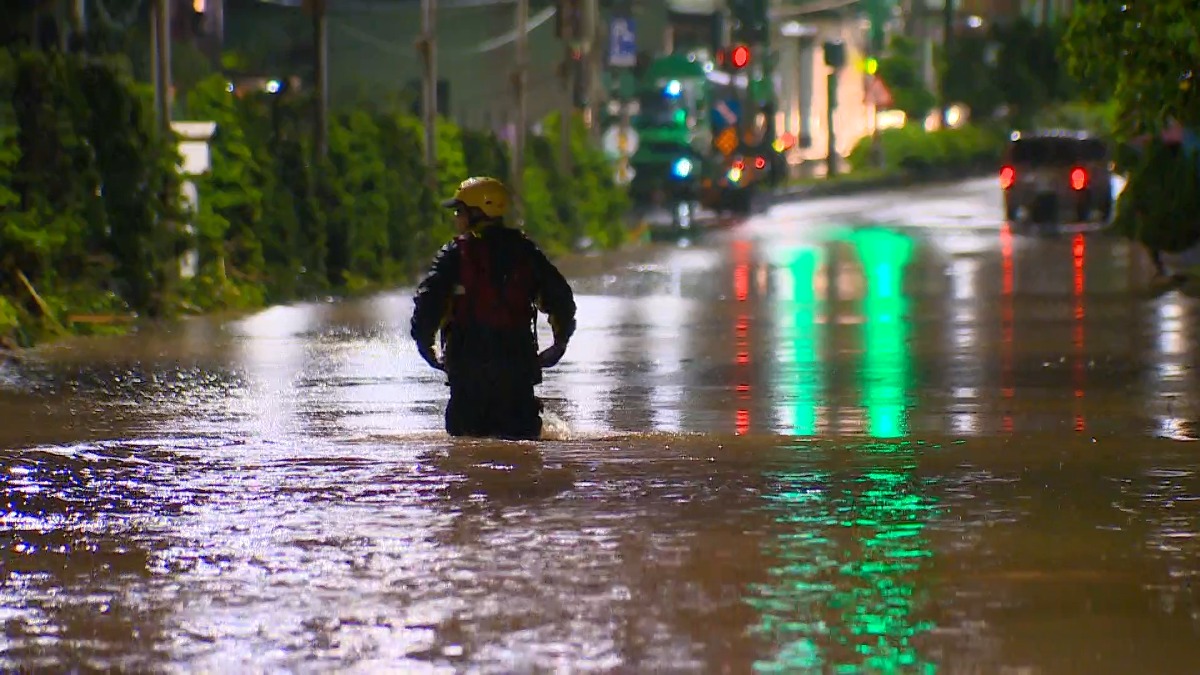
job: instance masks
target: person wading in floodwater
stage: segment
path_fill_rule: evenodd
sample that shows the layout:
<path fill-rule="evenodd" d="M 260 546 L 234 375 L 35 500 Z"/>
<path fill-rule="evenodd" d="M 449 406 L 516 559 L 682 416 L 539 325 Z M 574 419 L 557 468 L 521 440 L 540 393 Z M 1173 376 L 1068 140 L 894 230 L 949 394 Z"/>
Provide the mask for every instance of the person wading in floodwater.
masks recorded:
<path fill-rule="evenodd" d="M 573 291 L 563 275 L 530 238 L 503 222 L 509 203 L 508 190 L 498 179 L 475 176 L 462 182 L 454 196 L 442 204 L 454 210 L 458 235 L 439 252 L 416 292 L 410 332 L 421 356 L 431 367 L 445 371 L 451 392 L 445 413 L 445 429 L 450 435 L 526 440 L 540 438 L 542 404 L 533 391 L 542 380 L 542 369 L 553 367 L 563 356 L 576 327 Z M 539 354 L 535 324 L 538 309 L 547 314 L 553 333 L 553 344 Z M 442 360 L 434 353 L 434 340 L 440 329 Z"/>

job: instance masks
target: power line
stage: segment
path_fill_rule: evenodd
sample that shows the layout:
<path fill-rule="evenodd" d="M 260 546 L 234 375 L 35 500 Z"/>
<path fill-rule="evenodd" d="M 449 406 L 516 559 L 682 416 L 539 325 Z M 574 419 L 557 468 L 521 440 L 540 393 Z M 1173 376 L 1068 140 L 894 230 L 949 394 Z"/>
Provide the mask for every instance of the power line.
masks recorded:
<path fill-rule="evenodd" d="M 331 24 L 347 35 L 361 42 L 388 53 L 406 58 L 411 55 L 409 50 L 396 47 L 394 42 L 377 37 L 355 27 L 344 21 L 332 20 Z M 516 40 L 518 32 L 514 29 L 497 37 L 484 42 L 473 50 L 451 57 L 449 61 L 461 61 L 471 56 L 483 54 L 495 50 Z M 555 7 L 548 7 L 530 19 L 526 32 L 528 34 L 545 23 L 556 14 Z"/>
<path fill-rule="evenodd" d="M 380 13 L 406 11 L 419 4 L 419 0 L 396 0 L 389 2 L 372 2 L 368 0 L 339 0 L 336 5 L 337 13 Z M 439 0 L 438 11 L 501 6 L 515 4 L 515 0 Z M 257 0 L 263 4 L 268 4 L 294 8 L 301 8 L 304 0 Z"/>

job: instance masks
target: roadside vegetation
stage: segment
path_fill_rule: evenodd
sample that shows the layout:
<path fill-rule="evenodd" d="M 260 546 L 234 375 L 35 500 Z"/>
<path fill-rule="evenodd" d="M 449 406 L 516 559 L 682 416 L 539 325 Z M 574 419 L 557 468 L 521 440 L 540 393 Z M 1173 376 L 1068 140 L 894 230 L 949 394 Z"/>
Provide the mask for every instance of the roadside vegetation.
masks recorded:
<path fill-rule="evenodd" d="M 1144 245 L 1159 263 L 1161 252 L 1180 253 L 1200 245 L 1200 122 L 1200 35 L 1200 5 L 1190 0 L 1157 0 L 1153 3 L 1112 3 L 1101 0 L 1079 0 L 1066 35 L 1063 52 L 1072 74 L 1079 78 L 1090 100 L 1111 103 L 1112 136 L 1121 144 L 1116 158 L 1118 170 L 1128 176 L 1128 183 L 1117 203 L 1112 230 Z"/>
<path fill-rule="evenodd" d="M 467 175 L 484 174 L 509 179 L 508 147 L 491 133 L 459 128 L 444 118 L 439 125 L 437 187 L 425 184 L 423 126 L 401 106 L 339 109 L 330 120 L 328 157 L 314 161 L 310 98 L 298 92 L 233 94 L 224 75 L 199 77 L 181 96 L 182 118 L 217 121 L 211 145 L 211 172 L 198 180 L 199 204 L 193 233 L 184 228 L 176 140 L 156 134 L 151 89 L 135 81 L 126 58 L 67 55 L 54 51 L 0 51 L 0 339 L 24 346 L 55 335 L 121 331 L 135 321 L 224 308 L 249 308 L 293 300 L 363 292 L 411 282 L 453 232 L 448 212 L 436 205 Z M 565 172 L 557 163 L 558 118 L 544 119 L 544 134 L 530 134 L 526 148 L 524 228 L 552 255 L 582 248 L 612 248 L 623 241 L 625 196 L 613 183 L 610 162 L 589 141 L 580 119 L 572 120 L 572 166 Z M 177 258 L 188 249 L 199 252 L 198 275 L 182 279 Z"/>

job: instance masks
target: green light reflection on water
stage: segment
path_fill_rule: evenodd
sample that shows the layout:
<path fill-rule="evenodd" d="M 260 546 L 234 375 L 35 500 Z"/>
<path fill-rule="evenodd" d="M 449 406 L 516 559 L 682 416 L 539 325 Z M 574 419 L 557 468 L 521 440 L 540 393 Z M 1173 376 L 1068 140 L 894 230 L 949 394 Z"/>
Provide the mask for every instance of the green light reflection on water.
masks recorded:
<path fill-rule="evenodd" d="M 809 436 L 815 435 L 824 377 L 817 318 L 824 304 L 816 295 L 813 281 L 821 262 L 822 250 L 810 246 L 781 253 L 781 263 L 776 270 L 779 291 L 775 296 L 776 321 L 779 328 L 782 347 L 778 360 L 783 376 L 779 382 L 781 398 L 790 404 L 785 412 L 782 431 L 788 435 Z"/>
<path fill-rule="evenodd" d="M 870 435 L 876 438 L 900 438 L 907 434 L 907 400 L 910 372 L 907 340 L 910 330 L 907 313 L 908 303 L 903 291 L 903 275 L 912 253 L 913 246 L 911 238 L 903 234 L 876 229 L 862 229 L 850 235 L 860 258 L 866 278 L 866 293 L 862 303 L 864 352 L 862 370 L 862 399 L 868 415 Z"/>
<path fill-rule="evenodd" d="M 873 464 L 867 471 L 841 470 L 836 472 L 820 470 L 779 472 L 768 475 L 779 489 L 765 498 L 777 524 L 787 531 L 768 543 L 768 553 L 776 562 L 769 571 L 770 582 L 752 586 L 747 602 L 761 614 L 755 631 L 778 649 L 772 656 L 754 663 L 757 672 L 934 673 L 936 664 L 921 655 L 912 640 L 934 626 L 918 617 L 922 596 L 918 575 L 933 555 L 923 529 L 935 510 L 935 502 L 922 494 L 920 482 L 912 476 L 909 444 L 894 444 L 892 456 L 878 455 L 878 446 L 865 453 L 863 448 L 848 449 L 862 459 L 869 454 Z M 818 463 L 829 456 L 827 451 L 801 446 L 793 449 Z M 844 450 L 838 450 L 838 463 L 845 465 Z"/>
<path fill-rule="evenodd" d="M 922 492 L 920 481 L 912 476 L 914 445 L 905 441 L 876 440 L 854 448 L 835 449 L 837 466 L 857 466 L 833 471 L 814 468 L 769 473 L 778 490 L 764 498 L 783 530 L 767 546 L 776 563 L 769 571 L 772 582 L 751 586 L 748 601 L 761 615 L 755 632 L 775 646 L 775 654 L 754 664 L 757 672 L 934 673 L 937 665 L 921 654 L 912 641 L 935 626 L 917 615 L 923 598 L 918 575 L 933 555 L 923 529 L 936 510 L 936 502 Z M 883 440 L 905 436 L 909 371 L 907 305 L 902 288 L 903 271 L 911 254 L 912 242 L 903 235 L 879 231 L 859 231 L 851 235 L 867 278 L 867 293 L 861 306 L 864 317 L 863 398 L 872 437 Z M 812 363 L 811 371 L 820 373 L 815 316 L 818 301 L 798 290 L 811 280 L 817 256 L 804 251 L 788 266 L 797 289 L 787 309 L 794 311 L 795 363 Z M 815 412 L 821 392 L 821 379 L 801 377 L 781 382 L 784 397 L 796 401 L 792 435 L 811 435 L 815 430 Z M 806 467 L 830 463 L 831 450 L 802 445 L 789 448 Z"/>

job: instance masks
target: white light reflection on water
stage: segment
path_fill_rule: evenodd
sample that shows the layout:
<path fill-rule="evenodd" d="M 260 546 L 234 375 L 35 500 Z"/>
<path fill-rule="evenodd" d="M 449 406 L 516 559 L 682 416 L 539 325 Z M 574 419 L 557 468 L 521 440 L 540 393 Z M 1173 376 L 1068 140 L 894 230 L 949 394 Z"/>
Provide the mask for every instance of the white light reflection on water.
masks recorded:
<path fill-rule="evenodd" d="M 1167 293 L 1156 300 L 1153 322 L 1154 337 L 1152 352 L 1153 358 L 1148 406 L 1158 435 L 1177 440 L 1196 440 L 1193 415 L 1196 407 L 1190 396 L 1195 387 L 1191 345 L 1194 338 L 1191 326 L 1194 318 L 1182 298 L 1177 293 Z"/>
<path fill-rule="evenodd" d="M 233 414 L 243 416 L 246 426 L 243 432 L 264 439 L 294 436 L 300 431 L 301 422 L 297 419 L 298 387 L 306 369 L 307 334 L 319 321 L 322 308 L 316 305 L 274 307 L 232 324 L 228 331 L 234 336 L 233 351 L 234 367 L 245 375 L 245 387 L 230 396 L 229 405 Z"/>
<path fill-rule="evenodd" d="M 621 343 L 618 334 L 622 305 L 628 300 L 612 297 L 576 295 L 576 302 L 579 307 L 579 316 L 587 318 L 579 322 L 564 359 L 545 376 L 545 382 L 539 389 L 543 398 L 561 400 L 565 419 L 573 432 L 596 432 L 608 429 L 609 395 L 613 385 L 615 371 L 620 365 L 615 348 Z M 549 336 L 549 328 L 544 328 L 541 335 Z M 550 341 L 548 337 L 542 342 L 547 345 Z"/>
<path fill-rule="evenodd" d="M 657 297 L 639 300 L 641 316 L 645 318 L 649 334 L 646 341 L 650 350 L 651 382 L 650 399 L 654 428 L 661 431 L 676 432 L 683 430 L 683 412 L 686 408 L 683 363 L 686 342 L 680 337 L 686 333 L 688 319 L 696 310 L 694 302 L 675 297 Z"/>
<path fill-rule="evenodd" d="M 981 264 L 977 257 L 955 257 L 949 268 L 952 291 L 949 314 L 952 318 L 948 333 L 949 341 L 947 351 L 950 355 L 949 376 L 951 388 L 950 433 L 971 435 L 980 433 L 978 392 L 984 385 L 981 365 L 983 358 L 978 332 L 980 320 L 976 308 L 978 304 L 977 292 L 978 276 Z"/>

